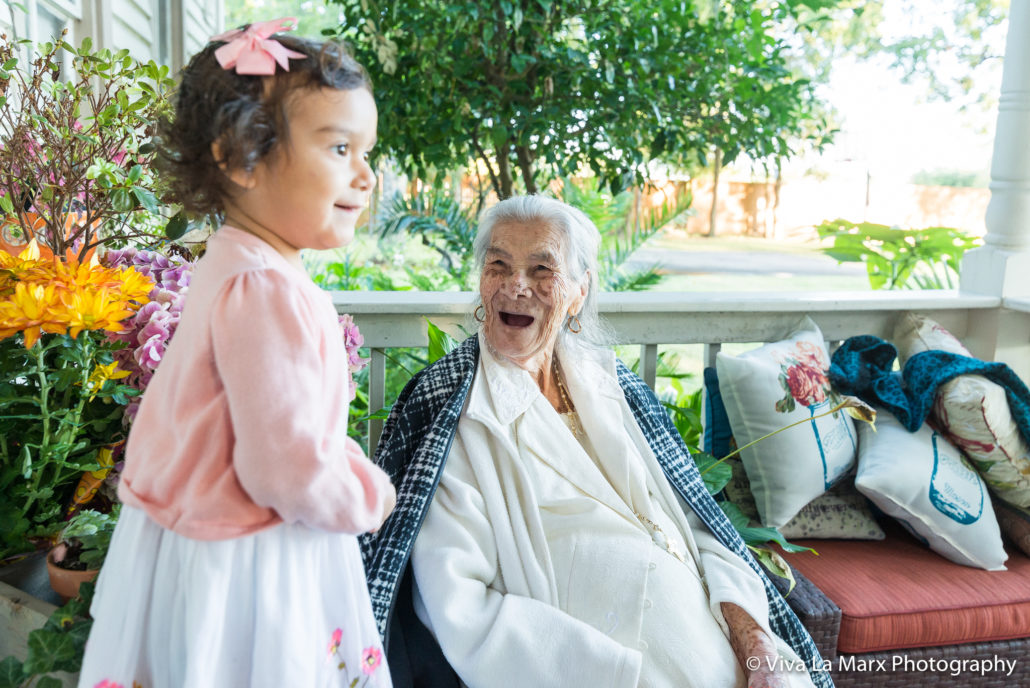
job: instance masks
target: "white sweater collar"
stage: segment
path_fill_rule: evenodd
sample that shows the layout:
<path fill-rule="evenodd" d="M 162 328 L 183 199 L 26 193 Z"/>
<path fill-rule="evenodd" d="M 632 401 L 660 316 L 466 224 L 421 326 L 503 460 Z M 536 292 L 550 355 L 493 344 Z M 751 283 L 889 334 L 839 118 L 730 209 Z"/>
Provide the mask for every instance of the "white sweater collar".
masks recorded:
<path fill-rule="evenodd" d="M 494 354 L 486 341 L 484 333 L 478 334 L 480 347 L 480 361 L 469 397 L 469 404 L 466 412 L 469 416 L 483 420 L 491 419 L 503 426 L 508 425 L 521 415 L 542 395 L 536 382 L 528 372 L 505 359 Z M 609 349 L 596 349 L 565 345 L 560 342 L 557 346 L 557 357 L 564 371 L 569 391 L 577 408 L 589 403 L 591 395 L 598 394 L 617 399 L 622 397 L 622 390 L 617 381 L 614 352 Z"/>

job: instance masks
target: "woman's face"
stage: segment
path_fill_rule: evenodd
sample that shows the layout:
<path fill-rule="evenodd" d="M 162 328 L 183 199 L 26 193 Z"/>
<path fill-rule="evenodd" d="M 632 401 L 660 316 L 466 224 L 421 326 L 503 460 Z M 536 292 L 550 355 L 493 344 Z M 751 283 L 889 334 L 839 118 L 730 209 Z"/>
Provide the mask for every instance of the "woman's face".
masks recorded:
<path fill-rule="evenodd" d="M 532 369 L 545 363 L 568 316 L 578 314 L 587 293 L 587 284 L 576 284 L 572 279 L 565 261 L 565 253 L 562 236 L 548 225 L 539 223 L 529 224 L 509 223 L 495 226 L 486 254 L 480 282 L 480 293 L 485 310 L 484 330 L 487 341 L 495 351 L 523 368 Z"/>

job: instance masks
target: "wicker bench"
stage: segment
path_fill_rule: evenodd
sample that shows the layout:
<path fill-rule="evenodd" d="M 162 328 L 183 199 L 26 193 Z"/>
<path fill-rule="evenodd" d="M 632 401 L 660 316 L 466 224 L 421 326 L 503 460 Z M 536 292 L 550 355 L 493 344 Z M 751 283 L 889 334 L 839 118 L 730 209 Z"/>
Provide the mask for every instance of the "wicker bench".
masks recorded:
<path fill-rule="evenodd" d="M 803 553 L 788 555 L 798 584 L 786 598 L 815 640 L 837 686 L 841 688 L 935 686 L 999 687 L 1030 686 L 1030 559 L 1016 548 L 1009 548 L 1008 572 L 990 572 L 950 563 L 924 547 L 899 528 L 887 528 L 887 541 L 800 541 L 820 552 L 819 557 Z M 906 610 L 905 595 L 915 597 L 918 609 Z M 873 639 L 869 624 L 879 627 L 879 639 Z M 823 584 L 825 591 L 805 575 L 806 571 Z M 933 587 L 937 586 L 948 588 L 938 596 Z M 779 579 L 776 584 L 785 592 L 786 585 Z M 862 645 L 878 647 L 862 652 Z"/>

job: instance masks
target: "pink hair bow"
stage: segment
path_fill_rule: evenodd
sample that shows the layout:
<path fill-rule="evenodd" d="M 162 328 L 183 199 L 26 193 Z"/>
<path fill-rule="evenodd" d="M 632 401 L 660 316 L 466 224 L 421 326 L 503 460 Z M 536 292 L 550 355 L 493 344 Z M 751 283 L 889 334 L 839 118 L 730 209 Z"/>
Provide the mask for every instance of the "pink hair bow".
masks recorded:
<path fill-rule="evenodd" d="M 214 53 L 217 60 L 224 69 L 234 69 L 240 75 L 274 75 L 276 62 L 286 71 L 289 71 L 289 58 L 305 58 L 306 55 L 288 49 L 276 40 L 268 37 L 280 31 L 288 31 L 293 29 L 296 21 L 292 16 L 283 18 L 250 24 L 244 29 L 234 29 L 213 37 L 211 41 L 225 41 L 226 44 L 218 48 Z"/>

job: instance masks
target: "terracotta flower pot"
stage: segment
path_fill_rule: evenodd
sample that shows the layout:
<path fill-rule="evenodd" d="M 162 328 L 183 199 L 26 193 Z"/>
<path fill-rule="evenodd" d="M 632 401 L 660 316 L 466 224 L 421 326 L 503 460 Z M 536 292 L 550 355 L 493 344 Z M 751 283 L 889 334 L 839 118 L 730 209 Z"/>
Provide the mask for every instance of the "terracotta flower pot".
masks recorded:
<path fill-rule="evenodd" d="M 66 546 L 62 544 L 51 549 L 46 558 L 47 568 L 52 589 L 66 601 L 78 595 L 80 583 L 93 581 L 99 573 L 99 569 L 78 571 L 63 568 L 54 562 L 63 558 Z"/>

